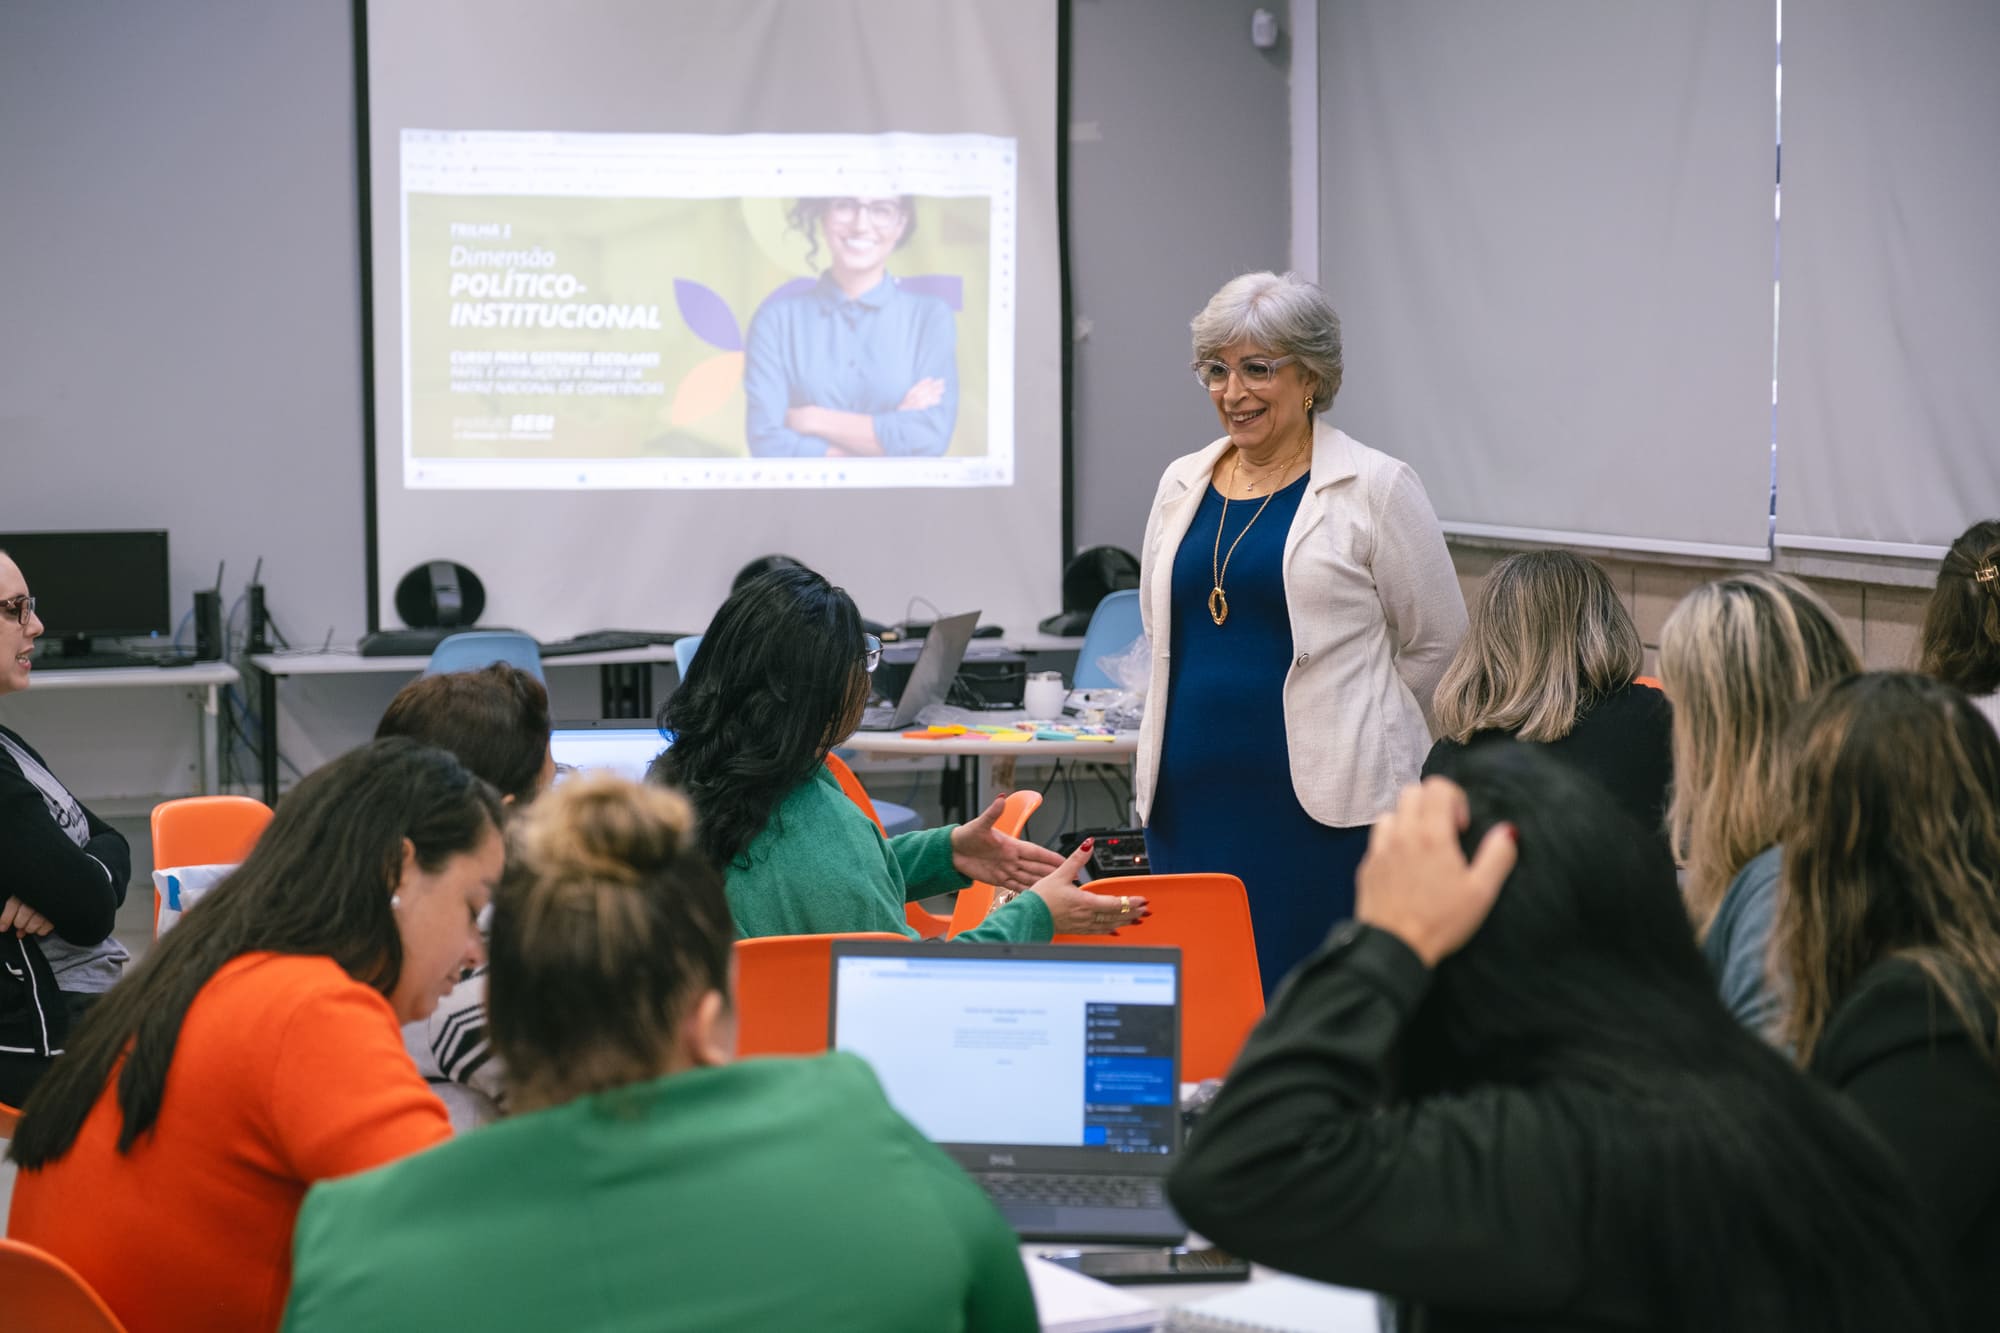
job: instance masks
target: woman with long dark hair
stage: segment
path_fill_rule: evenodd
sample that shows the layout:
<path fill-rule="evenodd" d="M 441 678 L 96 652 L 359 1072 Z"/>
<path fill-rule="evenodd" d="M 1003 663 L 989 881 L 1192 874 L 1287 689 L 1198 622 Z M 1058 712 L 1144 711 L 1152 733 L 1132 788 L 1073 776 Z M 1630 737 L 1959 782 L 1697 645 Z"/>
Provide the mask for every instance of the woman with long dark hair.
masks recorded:
<path fill-rule="evenodd" d="M 1030 1333 L 1037 1324 L 1015 1237 L 974 1182 L 891 1108 L 871 1071 L 853 1054 L 735 1063 L 731 923 L 720 879 L 696 847 L 693 812 L 681 794 L 603 774 L 568 780 L 509 828 L 513 854 L 493 907 L 491 997 L 492 1037 L 509 1070 L 514 1114 L 507 1122 L 382 1170 L 313 1190 L 299 1219 L 298 1268 L 286 1331 L 453 1327 L 499 1330 L 568 1328 L 811 1329 L 824 1333 L 958 1329 L 973 1333 Z"/>
<path fill-rule="evenodd" d="M 974 879 L 1021 892 L 962 939 L 1045 942 L 1053 933 L 1106 932 L 1148 915 L 1143 897 L 1105 897 L 1076 887 L 1075 876 L 1091 850 L 1087 841 L 1069 860 L 993 828 L 1003 803 L 997 800 L 973 822 L 885 837 L 844 793 L 825 764 L 826 754 L 859 725 L 881 647 L 864 634 L 853 599 L 812 570 L 773 568 L 732 593 L 711 621 L 685 679 L 660 712 L 660 726 L 674 738 L 648 776 L 685 790 L 696 807 L 701 848 L 725 878 L 730 908 L 741 936 L 870 931 L 914 934 L 905 918 L 905 902 L 965 887 Z"/>
<path fill-rule="evenodd" d="M 153 1330 L 275 1328 L 286 1296 L 295 1212 L 312 1182 L 373 1167 L 448 1138 L 447 1114 L 404 1052 L 399 1025 L 424 1017 L 482 952 L 476 923 L 503 865 L 497 796 L 447 752 L 392 738 L 357 749 L 311 774 L 289 793 L 244 863 L 201 901 L 93 1011 L 28 1102 L 9 1154 L 19 1166 L 8 1231 L 77 1268 L 129 1328 Z"/>
<path fill-rule="evenodd" d="M 1403 1330 L 1812 1330 L 1816 1333 L 1927 1333 L 1952 1327 L 1913 1221 L 1908 1186 L 1881 1147 L 1829 1096 L 1731 1018 L 1718 999 L 1669 870 L 1646 852 L 1637 827 L 1574 770 L 1537 748 L 1500 740 L 1456 757 L 1377 825 L 1359 875 L 1356 919 L 1296 973 L 1243 1051 L 1169 1187 L 1193 1229 L 1229 1251 L 1310 1277 L 1375 1290 L 1403 1303 Z"/>
<path fill-rule="evenodd" d="M 1780 971 L 1792 996 L 1784 1032 L 1802 1063 L 1858 1105 L 1910 1174 L 1929 1237 L 1945 1264 L 1962 1329 L 2000 1327 L 2000 738 L 1956 688 L 1915 673 L 1878 673 L 1846 679 L 1816 700 L 1797 720 L 1776 938 Z"/>
<path fill-rule="evenodd" d="M 1921 670 L 1963 690 L 1996 730 L 2000 730 L 2000 518 L 1974 523 L 1953 542 L 1941 564 L 1934 591 L 1928 603 L 1921 633 Z"/>

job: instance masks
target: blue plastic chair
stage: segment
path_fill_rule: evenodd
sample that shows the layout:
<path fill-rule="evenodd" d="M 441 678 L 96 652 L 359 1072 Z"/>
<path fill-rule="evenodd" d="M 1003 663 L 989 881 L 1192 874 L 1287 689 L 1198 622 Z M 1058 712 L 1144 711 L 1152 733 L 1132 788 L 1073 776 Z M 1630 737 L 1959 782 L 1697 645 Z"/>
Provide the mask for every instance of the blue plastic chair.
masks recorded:
<path fill-rule="evenodd" d="M 1073 676 L 1072 689 L 1116 688 L 1117 684 L 1099 665 L 1101 659 L 1121 654 L 1142 635 L 1143 625 L 1139 592 L 1135 588 L 1108 593 L 1098 604 L 1087 627 Z"/>
<path fill-rule="evenodd" d="M 496 662 L 505 662 L 527 672 L 546 685 L 546 679 L 538 644 L 530 636 L 516 631 L 468 631 L 447 636 L 435 649 L 425 670 L 426 676 L 481 669 Z"/>
<path fill-rule="evenodd" d="M 673 647 L 677 671 L 684 680 L 703 637 L 700 633 L 684 636 L 675 640 Z"/>

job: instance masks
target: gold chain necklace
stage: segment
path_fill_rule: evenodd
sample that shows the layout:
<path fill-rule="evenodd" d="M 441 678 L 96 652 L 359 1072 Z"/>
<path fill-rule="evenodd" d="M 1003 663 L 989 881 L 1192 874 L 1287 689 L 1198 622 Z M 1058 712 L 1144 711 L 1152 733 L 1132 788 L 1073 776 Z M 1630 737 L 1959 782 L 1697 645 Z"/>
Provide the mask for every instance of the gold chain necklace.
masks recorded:
<path fill-rule="evenodd" d="M 1208 609 L 1215 625 L 1222 626 L 1228 617 L 1229 609 L 1223 584 L 1229 562 L 1241 541 L 1278 492 L 1274 488 L 1264 499 L 1249 521 L 1232 542 L 1226 555 L 1221 552 L 1220 540 L 1225 529 L 1230 499 L 1226 492 L 1212 556 L 1212 589 L 1208 599 Z M 1281 477 L 1293 467 L 1305 453 L 1305 446 L 1301 444 L 1277 475 Z M 1240 468 L 1240 451 L 1232 462 L 1232 481 Z"/>

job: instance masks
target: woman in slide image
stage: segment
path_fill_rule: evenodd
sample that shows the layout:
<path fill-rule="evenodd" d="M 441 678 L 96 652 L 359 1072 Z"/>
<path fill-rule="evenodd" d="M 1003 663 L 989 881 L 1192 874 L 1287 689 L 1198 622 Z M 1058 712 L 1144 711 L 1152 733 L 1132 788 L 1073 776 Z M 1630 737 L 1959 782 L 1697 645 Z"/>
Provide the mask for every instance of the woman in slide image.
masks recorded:
<path fill-rule="evenodd" d="M 511 818 L 550 786 L 555 774 L 547 690 L 533 675 L 505 662 L 496 662 L 482 669 L 422 676 L 399 690 L 378 724 L 376 739 L 399 736 L 448 751 L 498 792 L 504 812 Z M 505 1071 L 492 1055 L 485 1016 L 486 969 L 480 966 L 460 980 L 429 1016 L 404 1027 L 404 1042 L 418 1069 L 446 1105 L 455 1129 L 462 1130 L 496 1119 L 506 1100 Z"/>
<path fill-rule="evenodd" d="M 1662 628 L 1660 658 L 1662 681 L 1673 704 L 1674 791 L 1669 815 L 1672 840 L 1684 860 L 1684 894 L 1697 937 L 1715 973 L 1725 1006 L 1752 1030 L 1775 1040 L 1782 1026 L 1784 997 L 1770 982 L 1770 941 L 1781 870 L 1780 826 L 1784 818 L 1792 760 L 1785 738 L 1793 717 L 1815 692 L 1862 669 L 1857 655 L 1832 609 L 1797 580 L 1774 574 L 1745 574 L 1712 582 L 1685 596 Z"/>
<path fill-rule="evenodd" d="M 675 739 L 650 769 L 649 778 L 684 789 L 696 808 L 701 848 L 724 877 L 730 911 L 740 936 L 883 931 L 914 935 L 905 918 L 906 902 L 965 887 L 974 879 L 1022 893 L 960 939 L 1044 942 L 1055 933 L 1099 933 L 1138 923 L 1149 912 L 1143 897 L 1090 894 L 1073 882 L 1089 851 L 1088 842 L 1068 859 L 994 829 L 1003 802 L 997 799 L 972 822 L 885 837 L 841 789 L 824 758 L 860 724 L 880 643 L 864 632 L 853 599 L 812 570 L 773 568 L 732 593 L 717 612 L 681 685 L 660 711 L 660 727 Z"/>
<path fill-rule="evenodd" d="M 734 1063 L 732 926 L 720 879 L 697 848 L 691 806 L 680 794 L 602 774 L 567 780 L 511 825 L 512 856 L 493 908 L 490 1029 L 514 1088 L 510 1119 L 410 1160 L 313 1190 L 300 1216 L 288 1333 L 417 1327 L 540 1330 L 583 1327 L 756 1331 L 804 1327 L 835 1333 L 1031 1333 L 1038 1325 L 1013 1234 L 971 1180 L 889 1106 L 870 1068 L 852 1054 Z"/>
<path fill-rule="evenodd" d="M 744 375 L 749 453 L 754 456 L 823 457 L 939 456 L 947 452 L 956 422 L 958 402 L 957 332 L 953 313 L 943 300 L 906 289 L 887 271 L 890 255 L 909 240 L 917 225 L 913 199 L 907 196 L 799 199 L 790 211 L 790 225 L 808 240 L 807 263 L 814 264 L 824 242 L 829 263 L 811 290 L 768 302 L 753 319 L 747 341 Z"/>
<path fill-rule="evenodd" d="M 1153 649 L 1151 681 L 1137 755 L 1136 800 L 1154 873 L 1226 872 L 1245 881 L 1266 995 L 1353 907 L 1353 876 L 1372 822 L 1418 774 L 1431 742 L 1429 718 L 1434 691 L 1466 628 L 1464 602 L 1435 514 L 1410 467 L 1352 439 L 1323 419 L 1342 381 L 1338 317 L 1318 287 L 1292 276 L 1252 272 L 1228 282 L 1193 321 L 1194 367 L 1226 434 L 1168 466 L 1154 501 L 1142 548 L 1141 607 Z"/>
<path fill-rule="evenodd" d="M 2000 981 L 2000 737 L 1957 689 L 1915 673 L 1878 673 L 1846 679 L 1819 697 L 1799 716 L 1784 830 L 1785 857 L 1777 920 L 1777 957 L 1790 999 L 1784 1035 L 1806 1068 L 1851 1099 L 1901 1161 L 1915 1189 L 1922 1228 L 1941 1264 L 1962 1330 L 2000 1328 Z"/>
<path fill-rule="evenodd" d="M 1921 670 L 1961 689 L 1996 729 L 2000 731 L 2000 518 L 1975 523 L 1952 544 L 1941 566 L 1933 593 L 1927 606 L 1921 636 Z"/>
<path fill-rule="evenodd" d="M 1939 1333 L 1954 1328 L 1901 1171 L 1848 1108 L 1730 1018 L 1695 945 L 1671 869 L 1647 853 L 1641 831 L 1594 784 L 1542 747 L 1501 740 L 1456 755 L 1377 824 L 1360 874 L 1356 918 L 1296 973 L 1251 1037 L 1168 1186 L 1189 1226 L 1228 1251 L 1312 1278 L 1376 1291 L 1401 1304 L 1396 1327 L 1436 1333 L 1809 1329 L 1817 1333 Z"/>
<path fill-rule="evenodd" d="M 1648 833 L 1664 863 L 1673 864 L 1665 818 L 1672 778 L 1671 709 L 1662 691 L 1633 682 L 1644 660 L 1640 635 L 1608 576 L 1595 562 L 1565 550 L 1513 554 L 1494 565 L 1471 609 L 1470 629 L 1437 689 L 1435 711 L 1441 733 L 1424 768 L 1426 775 L 1470 744 L 1501 735 L 1542 744 L 1603 789 Z"/>
<path fill-rule="evenodd" d="M 288 794 L 246 860 L 154 945 L 134 972 L 105 998 L 30 1098 L 9 1153 L 19 1167 L 7 1233 L 53 1253 L 79 1272 L 132 1331 L 275 1328 L 287 1293 L 295 1212 L 312 1182 L 376 1166 L 449 1138 L 447 1114 L 405 1053 L 399 1027 L 421 1019 L 483 953 L 476 922 L 503 867 L 499 801 L 490 788 L 443 751 L 392 738 L 359 748 L 312 773 Z"/>
<path fill-rule="evenodd" d="M 48 768 L 40 755 L 13 731 L 0 726 L 0 1103 L 20 1107 L 86 1009 L 120 976 L 128 954 L 112 935 L 116 911 L 125 898 L 130 876 L 130 852 L 125 838 L 77 801 Z M 33 671 L 32 656 L 44 627 L 21 569 L 0 551 L 0 696 L 28 689 Z"/>

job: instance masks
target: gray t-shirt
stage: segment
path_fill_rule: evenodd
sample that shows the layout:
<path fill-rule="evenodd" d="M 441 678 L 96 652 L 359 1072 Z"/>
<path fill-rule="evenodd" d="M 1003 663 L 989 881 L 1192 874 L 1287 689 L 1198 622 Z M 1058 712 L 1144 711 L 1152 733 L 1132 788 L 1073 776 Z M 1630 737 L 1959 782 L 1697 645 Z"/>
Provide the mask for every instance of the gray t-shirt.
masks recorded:
<path fill-rule="evenodd" d="M 50 933 L 37 941 L 61 991 L 87 994 L 105 992 L 120 980 L 131 955 L 113 934 L 92 945 L 73 945 Z M 39 790 L 52 818 L 77 847 L 84 848 L 90 844 L 89 820 L 79 802 L 32 754 L 2 734 L 0 742 L 28 781 Z M 109 881 L 113 873 L 99 863 Z"/>

